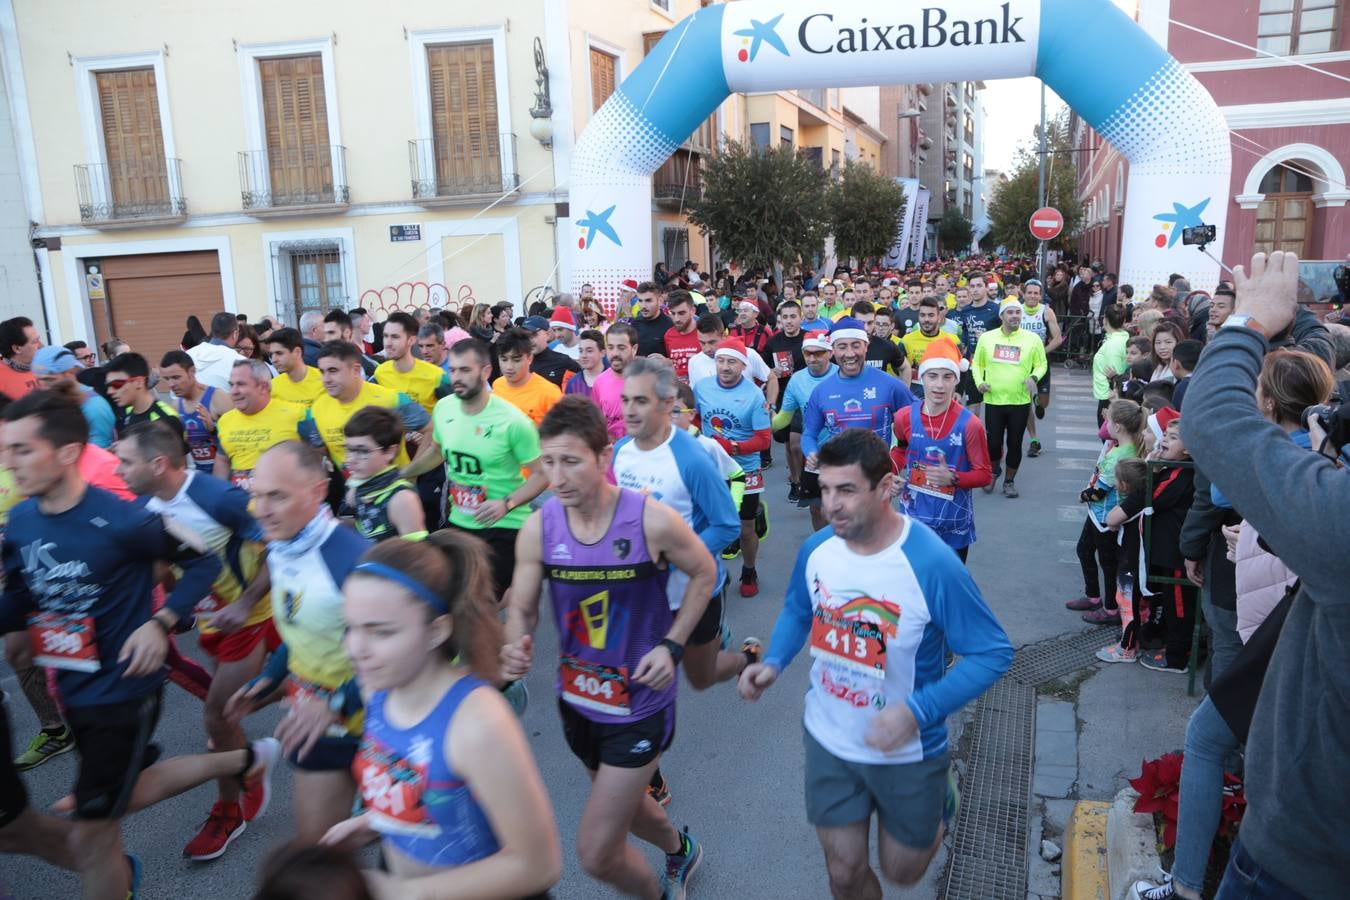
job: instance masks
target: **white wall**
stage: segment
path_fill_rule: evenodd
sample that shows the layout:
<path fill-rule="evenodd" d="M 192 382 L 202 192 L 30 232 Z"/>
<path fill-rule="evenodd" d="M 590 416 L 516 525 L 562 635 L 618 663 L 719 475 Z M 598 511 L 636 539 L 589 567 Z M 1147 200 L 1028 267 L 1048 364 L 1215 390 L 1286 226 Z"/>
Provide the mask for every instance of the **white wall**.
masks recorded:
<path fill-rule="evenodd" d="M 3 71 L 0 71 L 0 319 L 21 315 L 29 317 L 42 329 L 43 313 L 37 282 L 34 255 L 29 238 L 29 218 L 25 205 L 14 131 L 14 125 L 6 93 L 3 88 Z"/>

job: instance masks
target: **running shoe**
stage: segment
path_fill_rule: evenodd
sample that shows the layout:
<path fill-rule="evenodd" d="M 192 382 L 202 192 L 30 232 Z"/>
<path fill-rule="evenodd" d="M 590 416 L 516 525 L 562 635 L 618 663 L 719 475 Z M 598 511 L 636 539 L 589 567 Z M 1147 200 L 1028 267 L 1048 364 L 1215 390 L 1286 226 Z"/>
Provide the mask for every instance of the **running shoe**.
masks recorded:
<path fill-rule="evenodd" d="M 1082 614 L 1082 620 L 1091 624 L 1103 625 L 1108 624 L 1120 624 L 1120 613 L 1118 608 L 1114 609 L 1107 609 L 1103 606 L 1089 611 Z"/>
<path fill-rule="evenodd" d="M 270 804 L 272 778 L 275 772 L 277 762 L 281 756 L 280 742 L 273 738 L 266 738 L 253 743 L 255 759 L 263 761 L 263 769 L 258 775 L 246 781 L 240 802 L 244 821 L 250 822 L 262 816 L 267 810 Z"/>
<path fill-rule="evenodd" d="M 1085 595 L 1080 595 L 1078 598 L 1065 602 L 1065 608 L 1072 611 L 1079 611 L 1081 612 L 1095 609 L 1101 606 L 1101 600 L 1098 598 L 1092 598 Z"/>
<path fill-rule="evenodd" d="M 743 567 L 740 580 L 739 594 L 746 599 L 757 595 L 759 591 L 756 570 L 751 567 Z"/>
<path fill-rule="evenodd" d="M 138 856 L 129 853 L 124 855 L 128 863 L 130 870 L 130 887 L 127 896 L 127 900 L 136 900 L 138 893 L 143 871 L 143 866 Z"/>
<path fill-rule="evenodd" d="M 1134 883 L 1132 896 L 1138 900 L 1176 900 L 1179 896 L 1174 889 L 1172 881 L 1169 879 L 1155 886 L 1152 882 L 1142 880 Z"/>
<path fill-rule="evenodd" d="M 647 792 L 661 807 L 669 807 L 672 797 L 668 783 L 658 768 L 654 774 L 651 782 L 647 787 Z"/>
<path fill-rule="evenodd" d="M 1095 655 L 1098 660 L 1109 663 L 1123 663 L 1136 661 L 1136 650 L 1123 648 L 1118 643 L 1097 650 Z"/>
<path fill-rule="evenodd" d="M 701 862 L 703 852 L 700 844 L 689 835 L 687 827 L 681 832 L 681 850 L 674 854 L 666 854 L 666 869 L 661 881 L 664 900 L 684 900 L 687 895 L 687 886 L 692 876 Z"/>
<path fill-rule="evenodd" d="M 788 497 L 789 502 L 796 503 L 800 500 L 799 484 L 796 482 L 791 482 Z"/>
<path fill-rule="evenodd" d="M 16 769 L 22 771 L 33 769 L 54 757 L 71 751 L 76 748 L 73 734 L 68 726 L 63 726 L 61 732 L 53 733 L 42 729 L 30 742 L 27 749 L 13 761 Z"/>
<path fill-rule="evenodd" d="M 1155 671 L 1177 674 L 1187 674 L 1188 670 L 1186 666 L 1179 666 L 1169 665 L 1165 651 L 1158 651 L 1154 653 L 1147 652 L 1139 655 L 1138 660 L 1143 667 Z"/>
<path fill-rule="evenodd" d="M 761 661 L 763 657 L 764 649 L 761 641 L 755 637 L 747 637 L 742 642 L 740 648 L 740 652 L 746 656 L 748 665 L 757 663 Z"/>
<path fill-rule="evenodd" d="M 761 502 L 756 513 L 755 524 L 755 531 L 757 536 L 761 541 L 767 538 L 770 532 L 770 526 L 767 508 L 765 504 Z"/>
<path fill-rule="evenodd" d="M 1033 401 L 1034 415 L 1039 420 L 1044 420 L 1046 413 L 1046 408 L 1037 402 Z"/>
<path fill-rule="evenodd" d="M 741 546 L 739 537 L 722 551 L 721 555 L 724 560 L 733 560 L 741 555 Z"/>
<path fill-rule="evenodd" d="M 954 770 L 949 767 L 947 775 L 947 789 L 944 800 L 943 821 L 946 827 L 950 829 L 960 809 L 961 795 Z"/>
<path fill-rule="evenodd" d="M 522 718 L 528 706 L 529 698 L 528 690 L 523 680 L 515 680 L 502 688 L 502 693 L 516 714 L 518 718 Z"/>
<path fill-rule="evenodd" d="M 215 859 L 223 855 L 230 844 L 247 829 L 239 804 L 217 801 L 213 806 L 207 820 L 196 835 L 184 848 L 184 856 L 196 861 L 206 861 Z"/>
<path fill-rule="evenodd" d="M 1003 487 L 1003 494 L 1005 498 L 1014 499 L 1019 497 L 1020 495 L 1012 480 L 1005 480 Z"/>
<path fill-rule="evenodd" d="M 998 465 L 994 465 L 992 470 L 990 483 L 981 488 L 987 494 L 992 494 L 997 484 L 998 479 L 1002 474 L 1002 468 Z"/>
<path fill-rule="evenodd" d="M 1030 443 L 1027 455 L 1032 458 L 1040 456 L 1042 451 L 1042 443 L 1037 439 L 1032 439 Z"/>

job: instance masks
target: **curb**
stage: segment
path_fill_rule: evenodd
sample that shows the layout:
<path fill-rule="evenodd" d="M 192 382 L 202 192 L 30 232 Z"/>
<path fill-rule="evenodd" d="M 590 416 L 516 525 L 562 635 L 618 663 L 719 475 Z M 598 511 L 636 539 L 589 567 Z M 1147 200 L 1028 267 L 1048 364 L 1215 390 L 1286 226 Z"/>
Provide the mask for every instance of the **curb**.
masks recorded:
<path fill-rule="evenodd" d="M 1106 856 L 1111 900 L 1125 900 L 1132 896 L 1132 885 L 1142 879 L 1157 882 L 1160 862 L 1157 847 L 1157 837 L 1152 815 L 1133 812 L 1138 793 L 1133 789 L 1128 787 L 1118 793 L 1111 805 L 1107 817 L 1106 840 Z"/>
<path fill-rule="evenodd" d="M 1107 850 L 1108 817 L 1112 804 L 1102 801 L 1079 801 L 1075 806 L 1065 832 L 1061 876 L 1061 897 L 1065 900 L 1109 900 Z"/>

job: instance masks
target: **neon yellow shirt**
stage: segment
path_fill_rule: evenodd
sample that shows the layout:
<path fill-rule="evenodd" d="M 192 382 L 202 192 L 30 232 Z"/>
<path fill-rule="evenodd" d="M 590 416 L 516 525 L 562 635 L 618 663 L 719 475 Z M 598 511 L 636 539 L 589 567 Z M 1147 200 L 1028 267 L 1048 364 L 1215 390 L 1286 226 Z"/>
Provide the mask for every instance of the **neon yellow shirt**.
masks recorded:
<path fill-rule="evenodd" d="M 1028 377 L 1039 379 L 1047 371 L 1048 365 L 1043 343 L 1038 335 L 1020 328 L 1008 335 L 1000 328 L 981 335 L 971 362 L 971 371 L 975 384 L 988 383 L 991 390 L 983 396 L 987 404 L 998 405 L 1028 405 L 1032 399 L 1025 382 Z"/>
<path fill-rule="evenodd" d="M 464 414 L 462 401 L 453 395 L 441 399 L 436 405 L 432 415 L 435 438 L 445 457 L 450 524 L 467 529 L 482 529 L 473 516 L 473 511 L 487 501 L 504 499 L 525 481 L 522 468 L 538 459 L 541 451 L 537 429 L 525 413 L 500 396 L 493 394 L 482 411 L 475 415 Z M 529 504 L 514 508 L 490 527 L 519 529 L 530 513 Z"/>
<path fill-rule="evenodd" d="M 313 366 L 307 366 L 305 377 L 298 382 L 292 380 L 288 374 L 283 373 L 276 376 L 272 382 L 272 398 L 297 404 L 307 409 L 324 391 L 319 370 Z"/>
<path fill-rule="evenodd" d="M 423 406 L 428 413 L 432 411 L 438 399 L 437 391 L 443 387 L 442 395 L 448 392 L 449 384 L 449 376 L 440 367 L 419 359 L 414 359 L 412 368 L 406 373 L 398 370 L 394 361 L 386 361 L 377 366 L 373 375 L 373 381 L 379 385 L 405 394 Z"/>
<path fill-rule="evenodd" d="M 222 453 L 229 458 L 231 469 L 231 481 L 238 486 L 247 489 L 259 457 L 269 448 L 284 441 L 301 439 L 298 427 L 305 414 L 305 407 L 273 398 L 259 413 L 249 416 L 237 409 L 232 409 L 223 414 L 217 422 L 217 442 Z"/>
<path fill-rule="evenodd" d="M 938 333 L 931 337 L 926 336 L 918 329 L 902 337 L 901 343 L 913 368 L 913 380 L 918 381 L 918 373 L 917 368 L 929 346 L 935 340 L 944 339 L 948 340 L 955 346 L 960 346 L 957 338 L 949 332 L 940 329 Z"/>
<path fill-rule="evenodd" d="M 365 382 L 355 399 L 349 403 L 344 403 L 326 392 L 314 401 L 308 412 L 335 465 L 342 466 L 345 460 L 345 439 L 344 428 L 351 416 L 365 406 L 380 406 L 398 411 L 405 402 L 410 402 L 405 394 L 373 383 Z M 408 464 L 408 457 L 405 448 L 401 445 L 393 463 L 400 466 Z"/>

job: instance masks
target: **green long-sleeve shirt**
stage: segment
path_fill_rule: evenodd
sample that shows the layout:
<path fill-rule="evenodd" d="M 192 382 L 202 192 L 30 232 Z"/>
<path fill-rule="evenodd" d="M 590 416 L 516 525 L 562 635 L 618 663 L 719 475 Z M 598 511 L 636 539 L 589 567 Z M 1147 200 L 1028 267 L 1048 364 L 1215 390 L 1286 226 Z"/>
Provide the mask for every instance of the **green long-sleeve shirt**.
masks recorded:
<path fill-rule="evenodd" d="M 1113 369 L 1118 376 L 1126 371 L 1126 349 L 1129 337 L 1128 333 L 1123 330 L 1106 334 L 1102 344 L 1094 355 L 1092 373 L 1093 396 L 1098 401 L 1110 399 L 1111 387 L 1110 379 L 1106 373 L 1106 369 Z"/>
<path fill-rule="evenodd" d="M 1043 342 L 1038 335 L 1019 328 L 1010 334 L 1000 328 L 980 336 L 971 364 L 971 371 L 976 385 L 987 383 L 991 390 L 984 395 L 985 402 L 994 405 L 1027 405 L 1033 400 L 1025 382 L 1028 377 L 1038 379 L 1047 372 L 1048 364 Z"/>

